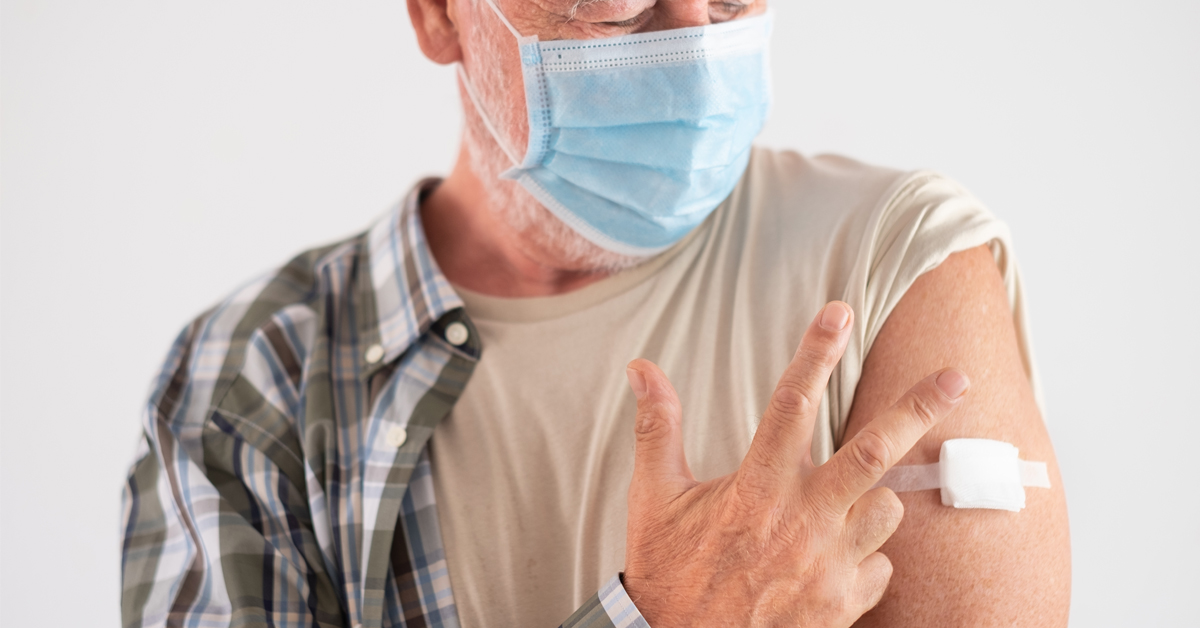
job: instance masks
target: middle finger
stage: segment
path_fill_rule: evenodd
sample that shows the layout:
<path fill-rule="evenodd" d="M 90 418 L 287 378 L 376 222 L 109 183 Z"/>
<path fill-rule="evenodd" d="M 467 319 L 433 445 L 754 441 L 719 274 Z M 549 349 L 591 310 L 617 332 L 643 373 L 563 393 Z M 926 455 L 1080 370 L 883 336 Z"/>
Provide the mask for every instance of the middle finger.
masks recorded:
<path fill-rule="evenodd" d="M 778 382 L 740 471 L 741 480 L 753 483 L 755 488 L 777 494 L 791 484 L 803 461 L 811 461 L 810 452 L 814 421 L 831 372 L 845 350 L 854 313 L 847 304 L 835 301 L 826 305 L 810 324 L 795 355 Z"/>

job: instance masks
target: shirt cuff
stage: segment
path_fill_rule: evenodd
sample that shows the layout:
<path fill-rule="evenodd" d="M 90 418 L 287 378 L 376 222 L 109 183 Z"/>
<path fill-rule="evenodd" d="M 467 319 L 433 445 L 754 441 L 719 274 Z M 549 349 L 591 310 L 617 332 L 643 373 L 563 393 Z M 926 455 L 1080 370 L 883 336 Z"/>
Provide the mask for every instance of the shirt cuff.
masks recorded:
<path fill-rule="evenodd" d="M 559 628 L 650 628 L 622 585 L 619 574 L 612 577 L 596 594 L 591 597 L 562 624 Z"/>

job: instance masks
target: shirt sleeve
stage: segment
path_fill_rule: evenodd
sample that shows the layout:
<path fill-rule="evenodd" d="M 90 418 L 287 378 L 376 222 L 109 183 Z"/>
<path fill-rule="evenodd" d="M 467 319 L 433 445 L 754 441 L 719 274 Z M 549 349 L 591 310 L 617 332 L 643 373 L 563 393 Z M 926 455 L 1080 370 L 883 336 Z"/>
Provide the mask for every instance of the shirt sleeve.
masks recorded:
<path fill-rule="evenodd" d="M 272 484 L 287 486 L 261 453 L 241 446 L 240 458 L 258 467 L 254 475 L 241 480 L 230 477 L 217 480 L 182 458 L 178 442 L 167 438 L 143 436 L 138 449 L 145 454 L 133 463 L 123 493 L 121 613 L 123 626 L 202 625 L 230 625 L 233 618 L 246 625 L 305 626 L 336 627 L 344 624 L 335 593 L 321 565 L 310 562 L 315 543 L 300 514 L 289 506 L 294 490 L 267 488 Z M 224 499 L 214 481 L 231 490 L 233 482 L 244 487 L 246 515 Z"/>
<path fill-rule="evenodd" d="M 143 415 L 143 432 L 125 484 L 122 501 L 122 566 L 121 604 L 122 626 L 205 625 L 343 626 L 343 614 L 315 538 L 302 486 L 296 484 L 294 463 L 267 439 L 252 440 L 242 418 L 226 415 L 205 401 L 194 401 L 204 390 L 204 358 L 195 341 L 197 322 L 175 342 Z"/>
<path fill-rule="evenodd" d="M 564 622 L 559 627 L 563 628 L 650 628 L 624 588 L 619 574 L 613 576 L 596 594 L 591 597 Z"/>

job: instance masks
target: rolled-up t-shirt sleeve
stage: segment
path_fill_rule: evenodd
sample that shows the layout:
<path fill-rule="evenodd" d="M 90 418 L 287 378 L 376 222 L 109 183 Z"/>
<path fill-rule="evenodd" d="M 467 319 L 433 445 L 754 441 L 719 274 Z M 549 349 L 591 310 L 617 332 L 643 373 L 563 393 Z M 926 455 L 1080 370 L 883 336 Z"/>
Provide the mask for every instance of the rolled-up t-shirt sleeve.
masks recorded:
<path fill-rule="evenodd" d="M 922 171 L 899 178 L 869 219 L 860 244 L 855 251 L 852 269 L 842 297 L 857 313 L 855 328 L 843 359 L 830 381 L 828 393 L 830 432 L 834 451 L 841 444 L 865 360 L 888 317 L 918 277 L 940 265 L 949 255 L 983 245 L 991 249 L 1006 286 L 1024 366 L 1032 384 L 1040 409 L 1042 405 L 1025 310 L 1025 299 L 1008 227 L 989 212 L 981 202 L 952 180 L 933 172 Z"/>

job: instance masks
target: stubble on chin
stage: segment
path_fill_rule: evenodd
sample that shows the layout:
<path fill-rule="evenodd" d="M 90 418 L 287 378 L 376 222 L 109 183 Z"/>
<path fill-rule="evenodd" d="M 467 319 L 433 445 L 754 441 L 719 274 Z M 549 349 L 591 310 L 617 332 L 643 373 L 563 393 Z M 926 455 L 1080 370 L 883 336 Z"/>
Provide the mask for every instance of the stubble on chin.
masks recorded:
<path fill-rule="evenodd" d="M 623 255 L 603 249 L 580 235 L 555 216 L 515 181 L 499 179 L 499 175 L 510 166 L 508 157 L 492 137 L 468 100 L 463 103 L 466 122 L 464 136 L 470 166 L 484 188 L 490 211 L 495 213 L 517 238 L 519 247 L 526 256 L 542 265 L 560 270 L 585 273 L 614 273 L 640 264 L 649 258 Z"/>

